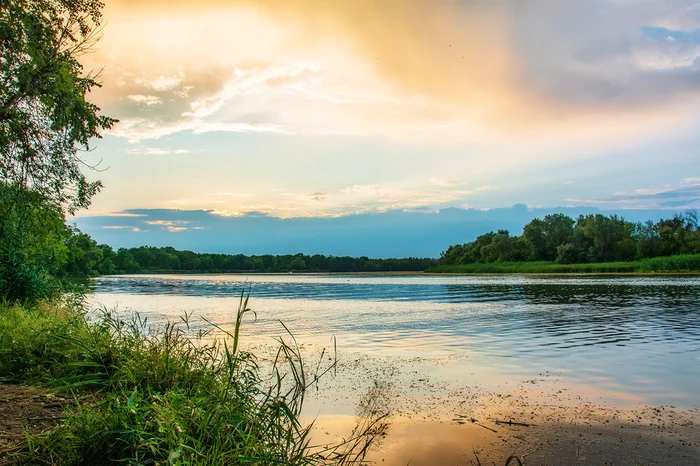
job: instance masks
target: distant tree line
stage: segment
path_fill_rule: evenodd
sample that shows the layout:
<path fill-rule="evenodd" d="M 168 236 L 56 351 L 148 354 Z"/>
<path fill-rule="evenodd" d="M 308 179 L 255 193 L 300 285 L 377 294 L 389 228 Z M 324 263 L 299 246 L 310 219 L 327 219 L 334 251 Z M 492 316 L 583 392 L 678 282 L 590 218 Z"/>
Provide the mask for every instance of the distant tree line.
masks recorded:
<path fill-rule="evenodd" d="M 355 258 L 346 256 L 305 255 L 300 253 L 292 255 L 275 255 L 211 254 L 177 250 L 172 247 L 160 247 L 144 246 L 133 248 L 121 248 L 116 251 L 108 245 L 98 244 L 85 234 L 77 233 L 72 240 L 72 244 L 75 248 L 70 265 L 70 272 L 79 275 L 104 275 L 126 273 L 167 273 L 171 272 L 194 273 L 232 273 L 243 272 L 266 273 L 309 272 L 370 272 L 421 271 L 438 264 L 438 259 L 422 258 L 372 259 L 366 257 Z"/>
<path fill-rule="evenodd" d="M 633 223 L 615 215 L 582 215 L 575 219 L 562 214 L 547 215 L 542 219 L 534 219 L 525 226 L 521 236 L 511 236 L 508 230 L 491 231 L 480 236 L 474 241 L 459 245 L 450 246 L 441 256 L 441 265 L 454 265 L 478 263 L 537 261 L 548 261 L 563 264 L 627 261 L 654 257 L 700 253 L 700 231 L 698 211 L 690 210 L 682 214 L 676 214 L 673 218 L 661 220 L 657 222 Z"/>

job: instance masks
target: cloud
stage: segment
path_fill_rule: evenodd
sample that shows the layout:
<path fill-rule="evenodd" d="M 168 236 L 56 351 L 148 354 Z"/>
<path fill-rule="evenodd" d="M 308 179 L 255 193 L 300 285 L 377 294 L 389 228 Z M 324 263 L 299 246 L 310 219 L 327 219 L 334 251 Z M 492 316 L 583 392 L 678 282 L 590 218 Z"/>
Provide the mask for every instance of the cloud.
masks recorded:
<path fill-rule="evenodd" d="M 340 191 L 346 194 L 350 194 L 362 196 L 381 196 L 386 195 L 393 191 L 392 188 L 385 188 L 378 185 L 353 185 L 344 188 Z"/>
<path fill-rule="evenodd" d="M 193 129 L 193 134 L 200 134 L 210 132 L 236 132 L 243 133 L 254 132 L 261 133 L 268 132 L 284 134 L 295 134 L 292 132 L 287 130 L 280 125 L 255 121 L 251 122 L 223 123 L 217 123 L 201 124 Z"/>
<path fill-rule="evenodd" d="M 184 79 L 183 73 L 181 71 L 177 74 L 166 76 L 162 75 L 149 78 L 137 78 L 135 81 L 136 84 L 149 88 L 156 91 L 168 91 L 173 90 L 180 86 Z"/>
<path fill-rule="evenodd" d="M 209 211 L 212 215 L 214 215 L 224 217 L 237 217 L 242 215 L 241 213 L 234 211 L 230 211 L 227 209 L 216 209 Z"/>
<path fill-rule="evenodd" d="M 506 137 L 523 143 L 558 138 L 570 144 L 573 137 L 591 144 L 620 144 L 637 136 L 648 138 L 671 128 L 680 131 L 696 111 L 700 93 L 700 76 L 691 68 L 697 58 L 696 41 L 700 12 L 681 1 L 630 3 L 622 0 L 489 2 L 474 1 L 412 2 L 393 1 L 305 2 L 236 0 L 232 1 L 184 2 L 115 0 L 106 6 L 107 27 L 99 52 L 88 58 L 95 68 L 106 65 L 104 88 L 95 92 L 102 107 L 122 120 L 111 133 L 135 141 L 183 132 L 229 131 L 372 136 L 436 144 L 501 143 Z M 146 110 L 136 101 L 131 108 L 120 102 L 120 97 L 147 94 L 163 102 Z"/>
<path fill-rule="evenodd" d="M 430 182 L 438 185 L 451 187 L 460 186 L 467 184 L 467 182 L 465 181 L 453 179 L 448 179 L 437 177 L 431 177 Z"/>
<path fill-rule="evenodd" d="M 127 212 L 121 211 L 123 212 L 111 212 L 101 213 L 101 215 L 111 217 L 142 217 L 146 215 L 142 214 L 134 213 Z"/>
<path fill-rule="evenodd" d="M 372 185 L 352 185 L 339 190 L 345 199 L 341 212 L 352 212 L 354 207 L 355 212 L 381 212 L 396 209 L 405 209 L 428 208 L 435 212 L 446 205 L 461 204 L 467 196 L 474 192 L 470 190 L 405 190 L 388 186 Z"/>
<path fill-rule="evenodd" d="M 215 195 L 219 196 L 223 196 L 230 197 L 228 196 L 237 197 L 250 197 L 253 195 L 249 193 L 244 193 L 224 192 L 217 192 L 219 193 L 215 193 Z"/>
<path fill-rule="evenodd" d="M 130 100 L 142 105 L 149 106 L 156 105 L 162 103 L 162 101 L 159 97 L 151 95 L 144 95 L 138 94 L 134 95 L 132 94 L 127 97 Z"/>
<path fill-rule="evenodd" d="M 325 198 L 325 193 L 319 192 L 316 192 L 308 194 L 308 197 L 315 201 L 323 201 Z"/>
<path fill-rule="evenodd" d="M 674 186 L 668 186 L 657 188 L 640 188 L 630 192 L 616 192 L 612 197 L 592 198 L 588 199 L 572 198 L 566 199 L 566 201 L 580 204 L 603 205 L 607 207 L 619 207 L 643 209 L 683 209 L 700 208 L 700 179 L 696 180 L 689 178 Z"/>
<path fill-rule="evenodd" d="M 189 227 L 183 226 L 192 223 L 186 220 L 148 220 L 143 223 L 148 225 L 164 227 L 162 229 L 172 232 L 177 233 L 187 231 Z M 137 229 L 132 231 L 138 231 Z"/>
<path fill-rule="evenodd" d="M 181 225 L 185 225 L 191 222 L 185 221 L 180 220 L 178 221 L 156 220 L 153 220 L 144 222 L 150 225 L 169 226 L 173 226 L 177 224 Z"/>
<path fill-rule="evenodd" d="M 187 154 L 192 152 L 186 149 L 171 149 L 167 148 L 145 147 L 139 147 L 133 148 L 126 149 L 126 153 L 134 155 L 154 155 Z"/>

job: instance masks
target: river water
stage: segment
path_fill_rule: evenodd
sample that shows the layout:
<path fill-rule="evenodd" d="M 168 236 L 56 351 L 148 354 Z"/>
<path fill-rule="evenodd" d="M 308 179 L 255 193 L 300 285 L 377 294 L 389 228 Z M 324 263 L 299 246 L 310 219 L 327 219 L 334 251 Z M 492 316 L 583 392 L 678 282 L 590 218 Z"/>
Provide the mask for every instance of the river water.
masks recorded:
<path fill-rule="evenodd" d="M 587 462 L 646 463 L 669 453 L 668 464 L 691 464 L 700 452 L 700 439 L 695 426 L 700 423 L 700 276 L 446 276 L 412 275 L 293 275 L 156 275 L 103 277 L 96 279 L 89 304 L 127 317 L 136 313 L 152 322 L 179 321 L 187 312 L 191 328 L 232 330 L 241 293 L 249 293 L 251 310 L 242 330 L 244 344 L 264 361 L 274 358 L 277 338 L 291 339 L 282 322 L 293 334 L 313 368 L 323 349 L 336 351 L 336 366 L 306 398 L 304 419 L 316 422 L 314 438 L 331 444 L 348 435 L 369 394 L 382 410 L 392 413 L 389 434 L 371 450 L 368 459 L 389 466 L 451 464 L 477 464 L 475 445 L 482 464 L 499 464 L 514 451 L 534 464 L 583 464 Z M 531 427 L 504 427 L 496 422 L 499 418 L 526 421 Z M 601 438 L 615 441 L 604 447 Z"/>
<path fill-rule="evenodd" d="M 459 380 L 461 372 L 489 388 L 544 375 L 562 378 L 589 395 L 616 403 L 635 403 L 697 405 L 700 382 L 700 277 L 504 276 L 404 276 L 296 275 L 163 275 L 102 277 L 96 280 L 91 302 L 124 313 L 138 312 L 151 321 L 174 320 L 191 311 L 195 325 L 210 325 L 200 317 L 224 326 L 232 323 L 243 287 L 250 287 L 250 307 L 257 312 L 257 321 L 245 324 L 245 336 L 258 342 L 286 335 L 281 320 L 302 344 L 329 346 L 334 335 L 339 354 L 399 361 L 440 361 L 441 372 Z"/>

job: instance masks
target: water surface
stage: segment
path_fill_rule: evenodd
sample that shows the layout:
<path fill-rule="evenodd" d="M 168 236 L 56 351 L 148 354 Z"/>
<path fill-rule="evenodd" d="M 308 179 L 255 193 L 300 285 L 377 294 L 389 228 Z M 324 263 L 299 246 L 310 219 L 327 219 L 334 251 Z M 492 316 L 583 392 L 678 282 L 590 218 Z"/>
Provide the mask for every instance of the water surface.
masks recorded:
<path fill-rule="evenodd" d="M 250 285 L 251 306 L 257 313 L 257 321 L 246 324 L 246 336 L 263 342 L 286 333 L 279 322 L 283 321 L 301 343 L 328 346 L 334 334 L 340 354 L 383 361 L 406 372 L 413 366 L 444 385 L 445 389 L 478 383 L 488 388 L 511 386 L 529 380 L 565 380 L 567 388 L 599 402 L 669 404 L 697 407 L 700 382 L 700 277 L 518 276 L 362 276 L 296 275 L 179 275 L 102 277 L 96 280 L 92 303 L 128 313 L 136 311 L 153 321 L 178 319 L 185 312 L 192 312 L 196 325 L 209 326 L 201 317 L 223 326 L 231 324 L 243 286 Z"/>

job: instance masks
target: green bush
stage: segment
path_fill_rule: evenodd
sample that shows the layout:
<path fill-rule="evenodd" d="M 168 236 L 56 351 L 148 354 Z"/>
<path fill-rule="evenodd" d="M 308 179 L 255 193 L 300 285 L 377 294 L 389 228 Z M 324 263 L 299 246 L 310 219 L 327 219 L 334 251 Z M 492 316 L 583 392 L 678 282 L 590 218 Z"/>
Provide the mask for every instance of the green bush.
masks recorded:
<path fill-rule="evenodd" d="M 239 332 L 243 317 L 249 310 L 242 298 L 233 331 L 228 332 L 216 327 L 226 338 L 216 340 L 210 332 L 190 333 L 187 315 L 178 323 L 170 323 L 159 329 L 151 327 L 137 316 L 124 322 L 106 311 L 91 319 L 75 304 L 43 304 L 35 306 L 0 305 L 0 376 L 19 382 L 31 381 L 45 383 L 57 390 L 73 393 L 77 402 L 54 432 L 38 437 L 29 436 L 27 445 L 13 459 L 20 463 L 41 464 L 111 464 L 118 462 L 133 464 L 346 464 L 362 458 L 374 436 L 381 429 L 383 416 L 367 419 L 346 442 L 327 448 L 312 448 L 309 443 L 311 425 L 303 426 L 299 420 L 305 393 L 332 365 L 309 375 L 296 343 L 280 339 L 277 357 L 271 369 L 274 375 L 269 381 L 263 378 L 255 356 L 239 349 Z"/>

